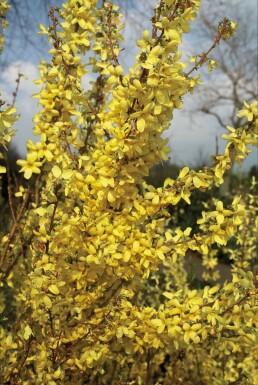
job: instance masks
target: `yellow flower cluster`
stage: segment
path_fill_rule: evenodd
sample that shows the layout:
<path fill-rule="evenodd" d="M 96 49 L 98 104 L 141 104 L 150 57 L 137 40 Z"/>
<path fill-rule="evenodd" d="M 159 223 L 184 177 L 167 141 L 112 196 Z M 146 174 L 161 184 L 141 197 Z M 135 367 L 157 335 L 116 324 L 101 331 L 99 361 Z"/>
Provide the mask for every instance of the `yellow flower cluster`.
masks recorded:
<path fill-rule="evenodd" d="M 122 23 L 117 6 L 107 2 L 98 10 L 96 0 L 68 0 L 61 10 L 50 8 L 51 27 L 41 26 L 41 33 L 47 34 L 51 44 L 52 63 L 40 62 L 40 78 L 35 82 L 43 87 L 37 95 L 41 109 L 34 119 L 36 135 L 41 135 L 38 143 L 28 142 L 28 159 L 17 161 L 30 187 L 25 190 L 21 187 L 15 197 L 23 197 L 10 232 L 1 236 L 1 277 L 12 293 L 16 315 L 9 329 L 0 326 L 1 383 L 47 385 L 110 383 L 153 384 L 160 379 L 165 384 L 174 377 L 183 378 L 186 384 L 202 382 L 220 384 L 224 381 L 237 381 L 247 370 L 250 382 L 255 384 L 252 362 L 257 335 L 257 277 L 250 271 L 235 269 L 232 281 L 223 285 L 193 290 L 189 288 L 183 262 L 188 249 L 207 255 L 213 245 L 225 245 L 243 222 L 245 213 L 240 197 L 234 198 L 230 207 L 226 209 L 221 201 L 216 201 L 214 211 L 203 211 L 198 222 L 200 232 L 191 235 L 191 229 L 168 228 L 168 206 L 175 205 L 183 198 L 189 205 L 193 189 L 202 191 L 223 183 L 223 175 L 231 166 L 233 158 L 241 162 L 248 153 L 247 144 L 257 144 L 258 127 L 257 111 L 252 103 L 239 113 L 248 120 L 244 126 L 230 131 L 224 153 L 214 156 L 214 164 L 197 172 L 184 166 L 176 180 L 167 179 L 163 187 L 155 189 L 144 181 L 153 165 L 167 158 L 167 142 L 161 135 L 169 126 L 174 110 L 183 107 L 182 97 L 192 91 L 198 79 L 187 76 L 178 48 L 183 33 L 189 32 L 189 23 L 195 18 L 201 1 L 162 1 L 156 6 L 152 22 L 152 32 L 145 31 L 137 43 L 139 50 L 134 66 L 126 74 L 119 61 Z M 92 89 L 84 92 L 81 81 L 91 68 L 96 75 Z M 216 370 L 210 363 L 223 362 Z M 160 368 L 165 368 L 163 379 Z"/>
<path fill-rule="evenodd" d="M 252 184 L 251 191 L 245 194 L 244 198 L 246 206 L 245 215 L 239 227 L 238 231 L 235 235 L 237 246 L 237 248 L 229 249 L 230 257 L 234 262 L 235 267 L 239 267 L 243 269 L 253 269 L 257 257 L 257 253 L 258 225 L 258 217 L 257 213 L 258 209 L 257 204 L 258 200 L 257 187 L 257 182 L 253 178 Z"/>

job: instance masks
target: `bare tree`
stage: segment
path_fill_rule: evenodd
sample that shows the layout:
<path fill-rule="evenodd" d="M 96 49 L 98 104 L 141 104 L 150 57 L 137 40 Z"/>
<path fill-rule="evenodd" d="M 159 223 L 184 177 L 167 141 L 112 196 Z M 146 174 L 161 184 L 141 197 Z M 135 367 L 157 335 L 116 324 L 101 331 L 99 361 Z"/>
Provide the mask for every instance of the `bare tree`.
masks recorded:
<path fill-rule="evenodd" d="M 233 127 L 239 126 L 241 119 L 237 117 L 237 113 L 242 107 L 244 99 L 248 103 L 257 98 L 257 62 L 258 58 L 257 35 L 257 4 L 252 0 L 245 2 L 238 0 L 223 0 L 214 2 L 208 1 L 201 10 L 200 17 L 200 28 L 197 32 L 202 38 L 207 48 L 208 40 L 212 41 L 216 33 L 218 22 L 226 16 L 239 23 L 235 36 L 219 45 L 211 55 L 219 64 L 219 68 L 205 77 L 205 84 L 200 87 L 197 91 L 196 104 L 192 110 L 214 117 L 221 128 L 230 123 Z"/>

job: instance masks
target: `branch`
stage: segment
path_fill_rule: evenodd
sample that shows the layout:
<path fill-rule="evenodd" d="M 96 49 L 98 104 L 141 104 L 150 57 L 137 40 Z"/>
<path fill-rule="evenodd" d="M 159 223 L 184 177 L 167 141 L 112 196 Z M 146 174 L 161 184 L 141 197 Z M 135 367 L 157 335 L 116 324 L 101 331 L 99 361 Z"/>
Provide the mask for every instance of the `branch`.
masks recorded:
<path fill-rule="evenodd" d="M 16 88 L 14 92 L 13 93 L 13 100 L 11 106 L 13 107 L 15 104 L 18 93 L 19 88 L 20 84 L 20 80 L 23 75 L 24 74 L 18 73 L 18 78 L 16 80 Z"/>
<path fill-rule="evenodd" d="M 190 77 L 189 76 L 194 70 L 198 70 L 206 61 L 209 53 L 219 44 L 221 37 L 220 35 L 216 35 L 214 42 L 210 48 L 204 53 L 201 55 L 199 60 L 185 75 L 186 77 Z"/>
<path fill-rule="evenodd" d="M 229 30 L 230 22 L 227 18 L 224 18 L 222 22 L 219 23 L 218 30 L 218 34 L 215 36 L 214 41 L 210 48 L 205 52 L 200 55 L 198 55 L 200 58 L 191 70 L 190 70 L 184 75 L 187 77 L 195 70 L 199 69 L 203 64 L 207 61 L 209 53 L 217 46 L 218 46 L 222 38 L 223 40 L 227 39 L 229 38 L 224 35 L 227 34 Z"/>
<path fill-rule="evenodd" d="M 18 227 L 20 221 L 24 213 L 26 205 L 28 201 L 30 194 L 30 192 L 27 192 L 25 195 L 23 202 L 19 210 L 15 220 L 9 234 L 8 239 L 5 245 L 2 256 L 0 262 L 0 268 L 2 267 L 6 260 L 8 251 L 12 240 Z"/>
<path fill-rule="evenodd" d="M 197 110 L 198 111 L 203 112 L 203 113 L 211 115 L 215 117 L 220 125 L 220 126 L 224 128 L 225 126 L 225 125 L 220 116 L 220 115 L 215 112 L 210 110 L 204 106 L 203 107 Z"/>

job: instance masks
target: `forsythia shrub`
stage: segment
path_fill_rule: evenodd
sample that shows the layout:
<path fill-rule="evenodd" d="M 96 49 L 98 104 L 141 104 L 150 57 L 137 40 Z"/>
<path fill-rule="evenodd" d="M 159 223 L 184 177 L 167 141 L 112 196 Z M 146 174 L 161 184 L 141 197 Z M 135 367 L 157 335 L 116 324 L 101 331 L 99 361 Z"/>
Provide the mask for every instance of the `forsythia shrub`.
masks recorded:
<path fill-rule="evenodd" d="M 108 2 L 97 8 L 97 0 L 68 0 L 62 9 L 50 8 L 50 28 L 40 27 L 51 43 L 52 62 L 40 62 L 40 78 L 36 82 L 41 88 L 37 96 L 41 108 L 34 118 L 34 134 L 41 136 L 38 142 L 29 141 L 27 159 L 18 161 L 25 179 L 18 190 L 9 185 L 9 214 L 7 226 L 1 235 L 0 350 L 0 385 L 137 384 L 179 384 L 190 385 L 258 384 L 257 311 L 257 294 L 258 278 L 251 261 L 258 249 L 254 236 L 257 232 L 257 219 L 247 219 L 257 213 L 257 201 L 250 195 L 247 210 L 241 197 L 233 197 L 230 207 L 224 207 L 222 201 L 214 200 L 214 207 L 203 211 L 198 219 L 199 231 L 191 235 L 191 228 L 168 227 L 168 207 L 175 206 L 183 199 L 190 205 L 191 193 L 195 189 L 202 191 L 223 183 L 223 176 L 234 161 L 241 162 L 250 151 L 246 145 L 257 145 L 258 124 L 256 103 L 246 104 L 239 114 L 245 121 L 244 125 L 236 129 L 228 127 L 224 154 L 213 156 L 214 164 L 197 172 L 184 166 L 175 180 L 167 179 L 162 187 L 156 188 L 144 182 L 152 166 L 167 158 L 167 142 L 161 135 L 169 126 L 175 109 L 183 108 L 183 95 L 193 91 L 200 78 L 191 74 L 206 62 L 213 68 L 214 62 L 207 54 L 223 39 L 229 39 L 237 25 L 225 18 L 220 24 L 213 45 L 207 52 L 193 59 L 194 65 L 187 71 L 179 50 L 182 34 L 190 31 L 189 23 L 196 18 L 201 0 L 165 0 L 158 3 L 153 15 L 151 32 L 145 30 L 137 43 L 139 50 L 134 66 L 126 74 L 119 61 L 122 26 L 118 6 Z M 190 290 L 184 265 L 184 257 L 188 249 L 200 253 L 208 270 L 215 266 L 212 247 L 226 246 L 228 239 L 237 234 L 238 249 L 232 251 L 232 282 Z M 14 106 L 0 111 L 1 145 L 7 146 L 14 132 L 12 127 L 17 118 Z M 87 92 L 82 87 L 82 79 L 90 70 L 95 78 Z M 0 11 L 3 16 L 9 7 L 5 1 L 0 4 Z"/>

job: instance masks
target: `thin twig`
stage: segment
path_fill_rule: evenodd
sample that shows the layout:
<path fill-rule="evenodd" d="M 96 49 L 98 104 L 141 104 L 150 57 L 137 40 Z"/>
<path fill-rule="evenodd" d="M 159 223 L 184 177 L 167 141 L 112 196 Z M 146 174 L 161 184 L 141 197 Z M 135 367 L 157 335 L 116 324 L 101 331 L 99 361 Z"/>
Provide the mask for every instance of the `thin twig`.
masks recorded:
<path fill-rule="evenodd" d="M 51 5 L 48 15 L 50 18 L 52 22 L 52 30 L 53 34 L 52 36 L 54 41 L 53 44 L 54 48 L 59 49 L 60 45 L 60 40 L 57 34 L 58 19 L 55 16 L 55 12 L 59 10 L 59 8 L 52 6 Z"/>
<path fill-rule="evenodd" d="M 15 104 L 18 93 L 19 88 L 20 84 L 21 77 L 24 75 L 20 73 L 18 73 L 18 78 L 16 80 L 16 88 L 14 92 L 13 93 L 13 100 L 11 106 L 13 107 Z"/>
<path fill-rule="evenodd" d="M 196 347 L 195 349 L 195 355 L 197 367 L 198 376 L 200 383 L 200 385 L 204 385 L 202 378 L 202 375 L 199 361 Z"/>
<path fill-rule="evenodd" d="M 146 359 L 147 365 L 146 372 L 145 381 L 145 385 L 149 385 L 150 377 L 151 379 L 151 374 L 150 370 L 151 370 L 150 364 L 151 360 L 150 348 L 148 348 L 147 351 L 147 355 Z"/>
<path fill-rule="evenodd" d="M 108 7 L 107 21 L 108 33 L 109 46 L 111 50 L 112 56 L 114 63 L 115 66 L 118 66 L 119 64 L 118 58 L 114 51 L 114 48 L 112 40 L 112 24 L 111 20 L 112 14 L 113 5 L 109 3 L 108 5 L 109 9 Z"/>
<path fill-rule="evenodd" d="M 11 378 L 11 380 L 10 384 L 12 385 L 16 385 L 20 382 L 19 380 L 21 372 L 29 356 L 32 345 L 32 342 L 33 338 L 30 338 L 28 342 L 26 344 L 25 355 L 19 366 L 17 373 Z"/>
<path fill-rule="evenodd" d="M 57 198 L 55 204 L 54 202 L 54 207 L 50 222 L 49 229 L 49 236 L 50 236 L 54 226 L 54 220 L 58 204 L 58 200 Z M 46 243 L 46 254 L 48 254 L 49 248 L 49 242 L 50 244 L 49 238 Z M 57 197 L 57 191 L 56 192 L 56 199 Z M 55 189 L 57 190 L 57 188 Z"/>
<path fill-rule="evenodd" d="M 217 35 L 215 36 L 214 41 L 210 48 L 205 52 L 198 56 L 200 57 L 200 58 L 190 70 L 186 73 L 185 72 L 185 77 L 188 77 L 193 71 L 198 69 L 200 67 L 207 61 L 209 53 L 217 46 L 218 46 L 220 42 L 223 37 L 223 33 L 227 30 L 229 20 L 225 18 L 221 23 L 221 29 L 219 30 Z"/>
<path fill-rule="evenodd" d="M 25 195 L 23 202 L 18 212 L 15 222 L 14 222 L 9 234 L 8 239 L 5 245 L 2 256 L 0 262 L 0 268 L 2 267 L 6 259 L 7 253 L 16 230 L 24 212 L 26 204 L 27 204 L 29 197 L 30 193 L 28 191 Z"/>
<path fill-rule="evenodd" d="M 204 53 L 201 56 L 200 54 L 200 58 L 196 63 L 185 75 L 185 77 L 188 77 L 193 71 L 198 69 L 201 65 L 205 63 L 207 59 L 209 53 L 219 44 L 221 37 L 220 35 L 216 35 L 214 42 L 210 48 Z"/>

